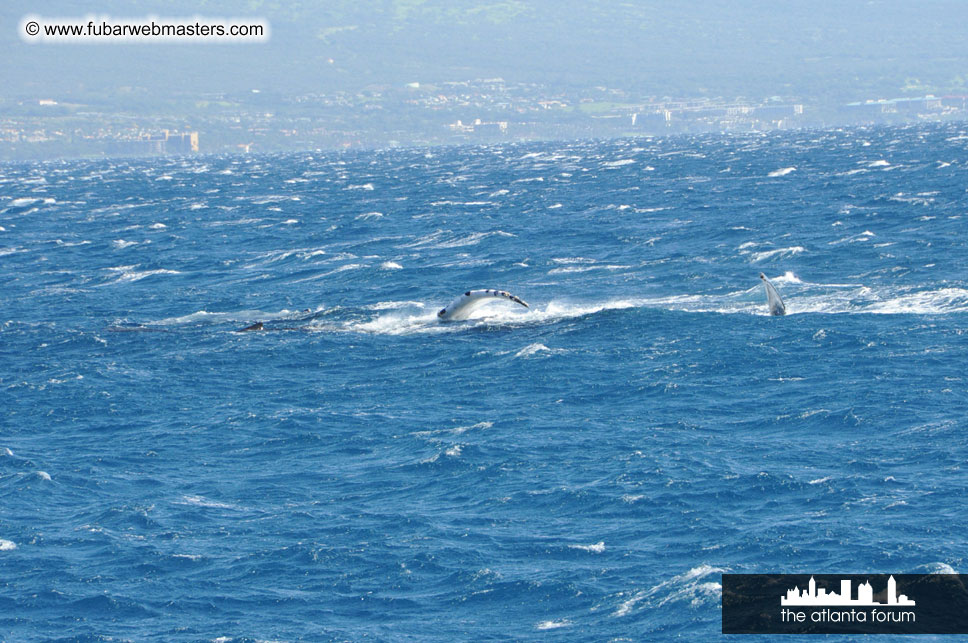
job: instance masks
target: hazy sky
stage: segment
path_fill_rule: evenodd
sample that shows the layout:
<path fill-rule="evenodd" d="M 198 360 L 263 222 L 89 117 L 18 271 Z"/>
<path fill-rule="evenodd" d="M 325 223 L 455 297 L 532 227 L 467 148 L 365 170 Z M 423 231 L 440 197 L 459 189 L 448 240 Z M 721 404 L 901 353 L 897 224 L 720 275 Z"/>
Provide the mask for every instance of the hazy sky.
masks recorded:
<path fill-rule="evenodd" d="M 2 99 L 87 97 L 125 92 L 154 100 L 176 95 L 250 91 L 291 94 L 357 89 L 368 84 L 397 84 L 500 76 L 509 81 L 533 82 L 564 89 L 605 85 L 647 95 L 748 97 L 757 99 L 774 94 L 842 100 L 942 92 L 968 92 L 967 3 L 962 0 L 854 0 L 798 1 L 726 0 L 626 2 L 562 1 L 414 0 L 232 3 L 216 1 L 135 2 L 100 0 L 95 12 L 120 18 L 212 16 L 262 18 L 272 25 L 271 40 L 265 44 L 89 45 L 26 44 L 17 28 L 24 15 L 80 17 L 90 13 L 65 0 L 39 3 L 4 2 L 0 62 L 4 82 Z"/>

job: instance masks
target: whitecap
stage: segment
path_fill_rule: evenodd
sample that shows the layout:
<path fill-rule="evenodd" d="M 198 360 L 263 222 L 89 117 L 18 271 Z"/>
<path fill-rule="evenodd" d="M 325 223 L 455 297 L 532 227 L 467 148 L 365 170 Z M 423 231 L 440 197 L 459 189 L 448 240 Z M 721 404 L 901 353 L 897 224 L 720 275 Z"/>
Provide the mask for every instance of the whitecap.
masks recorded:
<path fill-rule="evenodd" d="M 13 541 L 2 539 L 0 539 L 0 551 L 11 551 L 16 549 L 17 545 Z"/>
<path fill-rule="evenodd" d="M 595 259 L 582 257 L 574 257 L 552 258 L 551 261 L 557 264 L 576 264 L 574 263 L 582 264 L 595 263 L 598 261 Z"/>
<path fill-rule="evenodd" d="M 352 263 L 343 265 L 326 274 L 328 275 L 335 274 L 347 271 L 360 269 L 366 267 L 364 264 Z"/>
<path fill-rule="evenodd" d="M 14 208 L 24 208 L 33 205 L 43 203 L 47 204 L 57 202 L 53 199 L 49 199 L 34 197 L 23 197 L 14 199 L 7 203 L 7 207 Z"/>
<path fill-rule="evenodd" d="M 549 352 L 552 350 L 543 344 L 539 343 L 533 343 L 522 349 L 515 354 L 515 357 L 525 357 L 530 356 L 542 351 Z"/>
<path fill-rule="evenodd" d="M 778 283 L 801 284 L 805 283 L 791 271 L 787 271 L 781 276 L 771 278 L 771 281 Z"/>
<path fill-rule="evenodd" d="M 542 621 L 536 624 L 535 628 L 539 630 L 548 630 L 557 629 L 570 626 L 571 622 L 565 618 L 561 620 L 550 620 Z"/>
<path fill-rule="evenodd" d="M 434 248 L 452 248 L 476 245 L 489 238 L 494 236 L 501 237 L 513 237 L 517 235 L 500 230 L 489 232 L 477 232 L 464 236 L 446 235 L 445 231 L 439 230 L 435 232 L 403 245 L 400 247 L 413 248 L 429 247 Z"/>
<path fill-rule="evenodd" d="M 968 290 L 957 288 L 944 288 L 942 289 L 904 294 L 884 301 L 877 302 L 866 308 L 862 312 L 888 314 L 920 314 L 968 312 Z"/>
<path fill-rule="evenodd" d="M 491 428 L 493 426 L 493 422 L 487 421 L 483 421 L 473 425 L 465 426 L 459 426 L 452 429 L 452 432 L 459 435 L 464 433 L 470 430 L 482 430 Z"/>
<path fill-rule="evenodd" d="M 600 542 L 588 545 L 569 545 L 568 547 L 572 549 L 576 549 L 586 551 L 593 553 L 601 553 L 605 551 L 605 545 L 604 541 L 598 541 Z"/>
<path fill-rule="evenodd" d="M 865 168 L 859 168 L 843 172 L 837 174 L 837 176 L 851 176 L 856 174 L 867 173 L 870 171 Z"/>
<path fill-rule="evenodd" d="M 715 567 L 706 564 L 702 564 L 655 586 L 650 589 L 638 591 L 630 598 L 620 603 L 614 615 L 620 617 L 629 614 L 639 603 L 644 602 L 650 607 L 659 607 L 670 602 L 683 602 L 688 601 L 690 607 L 699 607 L 704 604 L 713 602 L 721 598 L 722 588 L 719 582 L 702 582 L 704 578 L 710 575 L 718 575 L 728 572 L 728 569 Z"/>
<path fill-rule="evenodd" d="M 177 270 L 159 269 L 140 271 L 133 270 L 137 266 L 120 266 L 107 269 L 111 271 L 121 273 L 119 277 L 114 281 L 109 283 L 115 284 L 135 282 L 154 275 L 173 275 L 180 274 Z"/>
<path fill-rule="evenodd" d="M 412 307 L 424 308 L 425 304 L 423 302 L 413 301 L 385 301 L 372 304 L 366 306 L 367 309 L 376 310 L 388 310 Z"/>
<path fill-rule="evenodd" d="M 295 311 L 287 309 L 271 312 L 250 309 L 233 312 L 211 312 L 202 310 L 183 316 L 168 318 L 149 323 L 154 326 L 182 325 L 203 322 L 217 323 L 222 322 L 249 322 L 254 319 L 288 319 L 301 318 L 305 316 L 305 311 Z M 312 313 L 321 313 L 325 308 L 318 308 Z"/>
<path fill-rule="evenodd" d="M 805 248 L 801 246 L 791 246 L 793 247 L 782 248 L 766 251 L 751 253 L 750 256 L 750 261 L 754 263 L 769 259 L 776 257 L 785 258 L 797 255 L 801 253 L 805 252 Z"/>
<path fill-rule="evenodd" d="M 559 274 L 580 273 L 601 270 L 608 270 L 610 271 L 628 269 L 632 266 L 626 265 L 596 265 L 594 266 L 569 266 L 551 269 L 547 274 Z"/>
<path fill-rule="evenodd" d="M 797 170 L 795 166 L 788 167 L 782 168 L 772 171 L 768 175 L 768 177 L 780 177 L 785 176 Z"/>
<path fill-rule="evenodd" d="M 380 264 L 380 268 L 384 270 L 399 270 L 403 268 L 399 263 L 392 261 L 386 261 Z"/>
<path fill-rule="evenodd" d="M 389 313 L 365 322 L 351 322 L 331 328 L 335 330 L 381 335 L 407 335 L 417 333 L 431 333 L 446 332 L 451 329 L 438 323 L 434 313 L 428 313 L 417 315 L 409 315 L 397 313 Z"/>
<path fill-rule="evenodd" d="M 176 504 L 185 504 L 209 508 L 230 509 L 235 509 L 236 507 L 232 505 L 207 499 L 201 496 L 182 496 L 182 502 Z"/>

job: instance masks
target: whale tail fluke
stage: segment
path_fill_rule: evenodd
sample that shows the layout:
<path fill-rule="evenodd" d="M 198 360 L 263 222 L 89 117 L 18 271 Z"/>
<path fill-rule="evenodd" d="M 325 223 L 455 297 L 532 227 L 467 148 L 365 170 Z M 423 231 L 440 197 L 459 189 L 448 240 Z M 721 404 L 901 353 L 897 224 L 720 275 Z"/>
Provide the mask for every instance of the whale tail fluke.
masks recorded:
<path fill-rule="evenodd" d="M 763 281 L 767 299 L 768 308 L 771 315 L 776 316 L 781 316 L 786 314 L 785 306 L 777 290 L 764 273 L 760 273 L 759 277 Z"/>
<path fill-rule="evenodd" d="M 469 290 L 458 297 L 447 306 L 439 311 L 437 316 L 440 321 L 457 321 L 466 319 L 474 309 L 491 299 L 506 299 L 530 309 L 527 303 L 518 297 L 506 291 L 491 289 L 484 290 Z"/>

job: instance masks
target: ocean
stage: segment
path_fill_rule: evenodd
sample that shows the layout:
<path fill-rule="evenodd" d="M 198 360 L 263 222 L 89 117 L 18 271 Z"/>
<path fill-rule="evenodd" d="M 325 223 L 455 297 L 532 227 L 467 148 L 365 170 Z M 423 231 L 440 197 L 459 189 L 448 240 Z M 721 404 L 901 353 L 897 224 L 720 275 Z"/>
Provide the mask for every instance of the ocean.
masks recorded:
<path fill-rule="evenodd" d="M 722 573 L 905 573 L 966 571 L 968 288 L 968 123 L 894 127 L 368 151 L 5 163 L 0 173 L 0 641 L 189 641 L 721 640 Z M 507 289 L 531 307 L 493 300 L 463 322 L 439 323 L 435 313 L 467 289 Z M 759 272 L 770 278 L 786 302 L 787 316 L 769 316 Z M 235 332 L 260 321 L 264 332 Z"/>

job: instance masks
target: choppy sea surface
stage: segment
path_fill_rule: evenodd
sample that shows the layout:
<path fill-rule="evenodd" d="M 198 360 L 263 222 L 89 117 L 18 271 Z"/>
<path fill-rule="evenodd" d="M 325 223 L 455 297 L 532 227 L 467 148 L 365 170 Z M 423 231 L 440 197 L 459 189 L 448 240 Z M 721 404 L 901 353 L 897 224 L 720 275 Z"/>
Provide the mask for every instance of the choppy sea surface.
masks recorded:
<path fill-rule="evenodd" d="M 714 640 L 720 637 L 721 573 L 966 572 L 968 292 L 968 124 L 911 127 L 335 153 L 0 164 L 0 639 L 105 641 L 486 640 Z M 439 324 L 435 313 L 461 291 L 504 288 L 530 303 L 530 309 L 495 300 L 462 323 Z M 787 303 L 786 317 L 769 317 L 759 272 L 771 278 Z M 261 320 L 267 332 L 234 332 Z"/>

